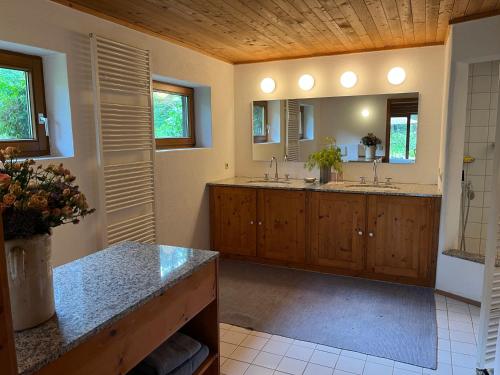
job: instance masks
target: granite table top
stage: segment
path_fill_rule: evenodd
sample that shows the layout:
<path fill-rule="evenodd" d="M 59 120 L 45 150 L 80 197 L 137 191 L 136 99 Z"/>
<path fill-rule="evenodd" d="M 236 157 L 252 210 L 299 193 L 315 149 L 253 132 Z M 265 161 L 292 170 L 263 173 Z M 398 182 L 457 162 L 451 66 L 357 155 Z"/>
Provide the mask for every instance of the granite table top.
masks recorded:
<path fill-rule="evenodd" d="M 218 256 L 218 252 L 160 245 L 154 245 L 131 242 L 124 242 L 53 269 L 56 313 L 53 318 L 39 326 L 15 334 L 15 340 L 19 374 L 31 374 L 61 356 L 130 312 L 135 310 L 191 274 L 205 264 L 213 260 Z"/>
<path fill-rule="evenodd" d="M 258 188 L 280 189 L 289 190 L 304 190 L 324 192 L 336 192 L 365 194 L 392 195 L 426 197 L 441 197 L 442 195 L 437 185 L 404 183 L 392 183 L 388 186 L 382 182 L 377 186 L 372 186 L 368 181 L 364 186 L 357 182 L 352 181 L 336 182 L 332 182 L 324 184 L 314 183 L 307 183 L 303 180 L 294 179 L 286 180 L 280 179 L 278 183 L 271 180 L 265 182 L 263 178 L 253 177 L 234 177 L 226 179 L 210 182 L 207 185 L 214 186 L 220 186 Z"/>

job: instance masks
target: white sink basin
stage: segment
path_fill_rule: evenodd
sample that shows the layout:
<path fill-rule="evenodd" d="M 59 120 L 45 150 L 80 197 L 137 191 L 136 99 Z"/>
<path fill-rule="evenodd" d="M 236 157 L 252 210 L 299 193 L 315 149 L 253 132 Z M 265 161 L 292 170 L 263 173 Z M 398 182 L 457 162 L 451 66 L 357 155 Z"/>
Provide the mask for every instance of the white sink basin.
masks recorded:
<path fill-rule="evenodd" d="M 250 184 L 252 183 L 261 184 L 263 183 L 268 184 L 284 184 L 286 185 L 291 183 L 289 181 L 281 180 L 275 180 L 269 179 L 271 180 L 260 179 L 256 179 L 258 180 L 250 180 L 246 182 Z"/>
<path fill-rule="evenodd" d="M 352 185 L 347 185 L 347 187 L 363 188 L 367 188 L 370 189 L 370 188 L 375 189 L 390 189 L 397 190 L 400 188 L 398 187 L 393 185 L 381 184 L 350 184 Z"/>

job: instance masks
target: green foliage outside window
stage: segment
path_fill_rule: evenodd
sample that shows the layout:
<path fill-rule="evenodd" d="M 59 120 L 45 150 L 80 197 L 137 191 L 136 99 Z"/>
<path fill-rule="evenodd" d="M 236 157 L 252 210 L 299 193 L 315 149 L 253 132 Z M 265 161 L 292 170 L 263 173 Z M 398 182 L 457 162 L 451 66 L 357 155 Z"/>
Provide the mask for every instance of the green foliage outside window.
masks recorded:
<path fill-rule="evenodd" d="M 414 160 L 415 160 L 416 156 L 417 135 L 418 121 L 418 114 L 414 114 L 410 116 L 410 132 L 409 153 L 409 159 Z"/>
<path fill-rule="evenodd" d="M 0 68 L 0 139 L 14 140 L 19 139 L 33 139 L 29 93 L 29 84 L 28 75 L 25 71 L 5 68 Z"/>
<path fill-rule="evenodd" d="M 260 136 L 265 135 L 265 111 L 264 107 L 256 105 L 254 105 L 253 108 L 253 135 L 256 136 Z"/>
<path fill-rule="evenodd" d="M 187 107 L 188 109 L 187 97 L 178 94 L 174 94 L 158 91 L 154 91 L 153 96 L 154 122 L 155 134 L 155 138 L 182 138 L 189 137 Z"/>
<path fill-rule="evenodd" d="M 391 117 L 390 151 L 390 159 L 406 159 L 407 125 L 408 117 Z M 417 131 L 418 123 L 418 115 L 415 114 L 410 116 L 410 128 L 409 151 L 408 160 L 415 160 L 416 154 Z"/>

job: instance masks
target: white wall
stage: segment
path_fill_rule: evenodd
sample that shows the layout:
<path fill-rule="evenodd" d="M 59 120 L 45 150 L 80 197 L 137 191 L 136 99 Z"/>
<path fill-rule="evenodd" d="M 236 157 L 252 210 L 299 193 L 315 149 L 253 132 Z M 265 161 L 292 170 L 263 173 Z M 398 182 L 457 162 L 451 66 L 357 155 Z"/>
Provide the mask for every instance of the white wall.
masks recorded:
<path fill-rule="evenodd" d="M 387 96 L 382 95 L 378 96 L 367 96 L 332 98 L 324 98 L 317 100 L 321 102 L 321 110 L 319 120 L 317 123 L 318 136 L 321 140 L 328 136 L 334 136 L 339 144 L 359 144 L 361 138 L 369 133 L 373 133 L 385 143 L 386 129 L 386 118 Z M 363 117 L 360 112 L 366 108 L 370 112 L 368 117 Z"/>
<path fill-rule="evenodd" d="M 269 133 L 269 140 L 272 142 L 281 142 L 282 138 L 282 134 L 284 120 L 283 111 L 283 103 L 280 101 L 269 101 L 267 105 L 268 115 L 268 124 L 266 124 L 270 126 Z"/>
<path fill-rule="evenodd" d="M 447 47 L 446 59 L 449 63 L 449 80 L 446 94 L 449 98 L 445 106 L 443 135 L 441 163 L 443 171 L 443 195 L 439 244 L 438 271 L 436 284 L 437 288 L 464 296 L 479 301 L 481 298 L 484 266 L 457 259 L 441 254 L 443 250 L 457 247 L 459 228 L 460 198 L 461 189 L 460 185 L 464 139 L 465 133 L 469 64 L 479 62 L 498 60 L 500 56 L 500 44 L 497 39 L 500 34 L 500 16 L 496 16 L 452 25 Z"/>
<path fill-rule="evenodd" d="M 268 171 L 268 163 L 252 161 L 252 141 L 248 130 L 250 126 L 250 103 L 255 100 L 263 100 L 295 98 L 365 95 L 411 92 L 420 92 L 420 107 L 417 162 L 412 165 L 401 165 L 387 164 L 381 165 L 379 170 L 381 177 L 392 177 L 397 181 L 437 184 L 438 178 L 444 73 L 444 46 L 429 47 L 373 52 L 252 64 L 235 65 L 235 125 L 237 154 L 236 159 L 236 175 L 259 176 Z M 371 176 L 371 166 L 360 163 L 352 163 L 345 167 L 344 175 L 346 179 L 356 180 L 362 175 Z M 395 66 L 401 66 L 407 71 L 407 79 L 402 85 L 394 86 L 388 83 L 386 77 L 388 70 Z M 317 82 L 311 92 L 303 92 L 298 88 L 297 81 L 300 75 L 306 73 L 312 74 Z M 348 70 L 358 73 L 358 83 L 353 89 L 346 89 L 341 86 L 339 80 L 342 73 Z M 273 94 L 263 94 L 259 86 L 262 79 L 269 76 L 276 80 L 277 87 Z M 303 163 L 288 163 L 286 168 L 292 177 L 301 177 L 311 174 L 303 168 Z"/>
<path fill-rule="evenodd" d="M 45 0 L 0 0 L 1 17 L 0 28 L 0 40 L 52 50 L 66 54 L 67 60 L 74 143 L 74 157 L 61 160 L 78 176 L 77 180 L 93 206 L 97 206 L 95 128 L 93 118 L 94 114 L 91 72 L 89 33 L 93 33 L 125 43 L 152 51 L 152 70 L 155 74 L 211 87 L 212 115 L 212 147 L 189 150 L 161 151 L 157 153 L 157 181 L 159 188 L 158 201 L 159 242 L 169 244 L 207 248 L 209 244 L 208 197 L 205 186 L 206 181 L 234 176 L 234 147 L 233 66 L 205 56 L 190 50 Z M 96 218 L 88 217 L 78 226 L 71 225 L 58 228 L 54 231 L 53 241 L 54 261 L 57 265 L 85 255 L 97 250 Z M 225 169 L 226 161 L 230 166 Z"/>

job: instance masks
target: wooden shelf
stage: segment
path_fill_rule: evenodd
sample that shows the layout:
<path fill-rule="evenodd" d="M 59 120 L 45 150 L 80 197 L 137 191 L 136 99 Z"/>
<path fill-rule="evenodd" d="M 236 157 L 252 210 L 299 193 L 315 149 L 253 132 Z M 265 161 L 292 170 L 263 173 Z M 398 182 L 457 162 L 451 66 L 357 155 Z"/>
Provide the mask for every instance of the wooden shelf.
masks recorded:
<path fill-rule="evenodd" d="M 210 352 L 208 356 L 205 360 L 200 366 L 194 373 L 193 375 L 195 375 L 210 374 L 213 369 L 218 366 L 218 355 L 219 354 Z"/>

